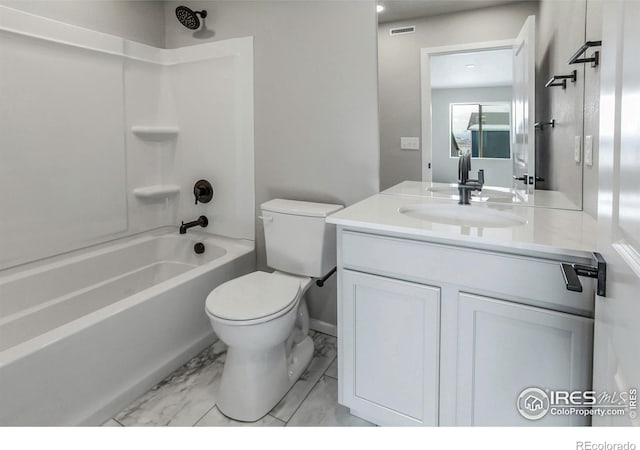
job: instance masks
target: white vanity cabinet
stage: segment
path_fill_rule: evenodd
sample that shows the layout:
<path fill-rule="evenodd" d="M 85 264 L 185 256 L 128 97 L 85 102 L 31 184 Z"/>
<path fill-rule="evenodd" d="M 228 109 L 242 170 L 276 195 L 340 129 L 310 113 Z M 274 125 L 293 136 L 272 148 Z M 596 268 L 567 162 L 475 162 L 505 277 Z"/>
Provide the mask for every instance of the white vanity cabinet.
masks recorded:
<path fill-rule="evenodd" d="M 516 407 L 519 394 L 526 388 L 577 390 L 591 388 L 594 284 L 584 278 L 582 293 L 566 291 L 559 261 L 586 263 L 579 258 L 562 258 L 557 255 L 531 255 L 490 251 L 409 238 L 375 234 L 338 227 L 338 264 L 339 401 L 356 415 L 380 425 L 473 425 L 516 426 L 588 425 L 590 420 L 573 416 L 547 416 L 535 422 L 522 417 Z"/>
<path fill-rule="evenodd" d="M 342 400 L 360 415 L 373 418 L 379 425 L 437 425 L 440 288 L 401 281 L 352 271 L 344 270 L 341 274 L 342 287 L 341 304 L 342 321 L 353 325 L 342 337 Z"/>
<path fill-rule="evenodd" d="M 536 387 L 569 390 L 590 388 L 593 320 L 586 318 L 460 292 L 458 297 L 457 352 L 457 370 L 442 375 L 455 377 L 456 389 L 456 425 L 475 426 L 525 426 L 529 425 L 550 426 L 588 425 L 589 421 L 581 416 L 547 416 L 534 422 L 524 418 L 516 410 L 516 400 L 525 387 Z"/>

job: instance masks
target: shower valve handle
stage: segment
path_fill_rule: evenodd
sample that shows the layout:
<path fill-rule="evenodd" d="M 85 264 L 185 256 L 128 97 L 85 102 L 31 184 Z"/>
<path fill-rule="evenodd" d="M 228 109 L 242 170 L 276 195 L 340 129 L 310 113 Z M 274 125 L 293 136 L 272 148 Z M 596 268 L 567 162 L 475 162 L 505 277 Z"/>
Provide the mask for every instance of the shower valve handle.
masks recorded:
<path fill-rule="evenodd" d="M 214 193 L 211 183 L 206 180 L 201 179 L 195 183 L 193 191 L 195 199 L 195 204 L 202 203 L 207 203 L 212 200 Z"/>
<path fill-rule="evenodd" d="M 198 187 L 198 193 L 199 194 L 195 195 L 195 203 L 197 206 L 199 199 L 203 199 L 207 197 L 210 193 L 210 192 L 207 188 L 203 187 Z"/>

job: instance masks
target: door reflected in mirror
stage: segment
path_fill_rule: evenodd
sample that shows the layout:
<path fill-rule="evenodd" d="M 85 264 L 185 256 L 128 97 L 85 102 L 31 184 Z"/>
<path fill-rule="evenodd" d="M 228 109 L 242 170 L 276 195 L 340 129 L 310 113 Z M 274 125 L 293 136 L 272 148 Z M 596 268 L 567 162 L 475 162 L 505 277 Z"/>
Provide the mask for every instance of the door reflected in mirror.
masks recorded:
<path fill-rule="evenodd" d="M 422 49 L 422 109 L 424 113 L 422 118 L 423 134 L 426 138 L 423 144 L 422 159 L 432 163 L 423 170 L 423 180 L 438 183 L 458 183 L 458 156 L 468 153 L 472 156 L 472 170 L 484 170 L 487 186 L 514 188 L 514 164 L 512 160 L 514 142 L 512 132 L 512 105 L 514 96 L 513 75 L 513 41 L 474 43 L 466 46 Z M 499 45 L 503 47 L 490 48 Z"/>

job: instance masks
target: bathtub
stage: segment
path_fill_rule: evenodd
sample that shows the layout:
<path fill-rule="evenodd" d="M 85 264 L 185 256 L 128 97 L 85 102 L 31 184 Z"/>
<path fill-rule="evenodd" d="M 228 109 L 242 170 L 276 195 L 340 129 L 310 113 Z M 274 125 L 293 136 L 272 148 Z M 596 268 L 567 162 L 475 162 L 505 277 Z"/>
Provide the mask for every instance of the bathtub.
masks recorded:
<path fill-rule="evenodd" d="M 116 241 L 21 267 L 0 271 L 0 425 L 99 425 L 215 340 L 205 310 L 205 298 L 211 290 L 223 282 L 255 270 L 254 242 L 230 239 L 190 230 L 186 235 L 180 235 L 174 227 Z M 205 244 L 205 253 L 197 255 L 192 248 L 197 241 Z"/>

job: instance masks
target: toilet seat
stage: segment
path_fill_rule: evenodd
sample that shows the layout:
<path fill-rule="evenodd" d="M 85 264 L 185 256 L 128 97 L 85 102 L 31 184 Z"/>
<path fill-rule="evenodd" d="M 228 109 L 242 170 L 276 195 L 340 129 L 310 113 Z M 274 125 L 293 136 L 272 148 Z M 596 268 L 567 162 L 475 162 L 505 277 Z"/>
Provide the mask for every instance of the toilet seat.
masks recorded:
<path fill-rule="evenodd" d="M 208 296 L 206 302 L 206 309 L 209 315 L 220 320 L 234 322 L 239 325 L 267 321 L 285 314 L 295 305 L 300 295 L 302 278 L 276 272 L 272 273 L 257 271 L 223 283 L 212 291 Z"/>

